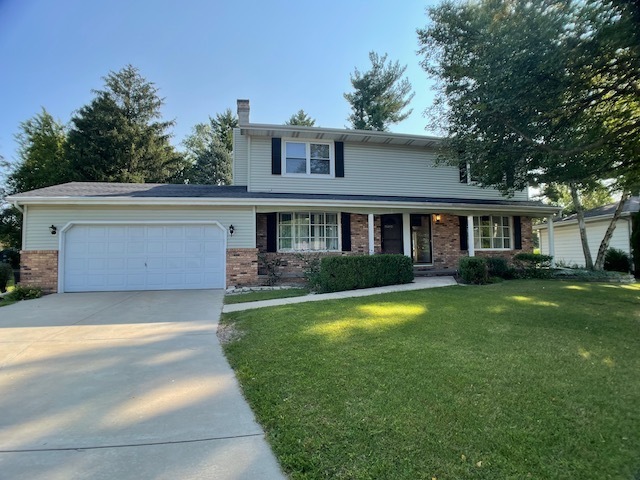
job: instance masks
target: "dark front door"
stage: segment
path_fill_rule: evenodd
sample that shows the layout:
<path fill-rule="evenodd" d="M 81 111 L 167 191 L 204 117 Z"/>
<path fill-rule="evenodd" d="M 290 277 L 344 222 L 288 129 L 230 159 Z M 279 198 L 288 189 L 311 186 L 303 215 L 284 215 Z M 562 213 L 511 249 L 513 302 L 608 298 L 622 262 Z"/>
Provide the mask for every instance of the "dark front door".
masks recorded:
<path fill-rule="evenodd" d="M 382 215 L 382 253 L 387 254 L 404 254 L 403 243 L 403 229 L 402 214 L 388 214 L 386 215 Z"/>
<path fill-rule="evenodd" d="M 411 225 L 411 234 L 412 256 L 413 262 L 416 264 L 432 264 L 431 227 L 431 215 L 412 214 L 410 217 Z"/>

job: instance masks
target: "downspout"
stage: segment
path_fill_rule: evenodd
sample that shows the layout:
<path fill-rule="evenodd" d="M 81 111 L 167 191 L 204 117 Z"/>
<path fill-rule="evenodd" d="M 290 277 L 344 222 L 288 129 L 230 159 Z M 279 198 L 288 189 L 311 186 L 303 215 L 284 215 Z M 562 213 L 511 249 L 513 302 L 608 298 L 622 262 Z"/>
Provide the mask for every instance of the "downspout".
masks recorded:
<path fill-rule="evenodd" d="M 24 213 L 24 212 L 23 208 L 19 206 L 18 201 L 13 201 L 12 204 L 20 213 Z"/>

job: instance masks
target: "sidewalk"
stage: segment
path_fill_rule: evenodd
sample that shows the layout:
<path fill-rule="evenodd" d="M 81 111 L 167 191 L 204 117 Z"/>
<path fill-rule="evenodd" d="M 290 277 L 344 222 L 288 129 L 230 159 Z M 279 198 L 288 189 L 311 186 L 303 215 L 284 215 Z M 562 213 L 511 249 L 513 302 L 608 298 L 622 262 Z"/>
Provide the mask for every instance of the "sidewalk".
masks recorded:
<path fill-rule="evenodd" d="M 414 282 L 408 284 L 394 285 L 365 289 L 353 290 L 321 294 L 311 294 L 303 296 L 286 298 L 243 303 L 224 305 L 222 312 L 226 313 L 266 307 L 325 300 L 367 296 L 395 292 L 407 291 L 457 285 L 457 283 L 452 276 L 444 276 L 442 277 L 416 277 Z"/>

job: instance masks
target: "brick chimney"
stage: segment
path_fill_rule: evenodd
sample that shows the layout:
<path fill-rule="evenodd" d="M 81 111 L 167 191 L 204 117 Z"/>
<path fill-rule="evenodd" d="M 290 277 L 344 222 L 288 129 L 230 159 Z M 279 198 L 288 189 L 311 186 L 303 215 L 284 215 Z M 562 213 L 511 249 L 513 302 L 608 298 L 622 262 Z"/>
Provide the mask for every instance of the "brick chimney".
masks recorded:
<path fill-rule="evenodd" d="M 248 99 L 244 100 L 239 98 L 237 101 L 237 112 L 239 124 L 241 126 L 248 125 L 250 122 L 249 117 L 250 119 L 250 103 Z"/>

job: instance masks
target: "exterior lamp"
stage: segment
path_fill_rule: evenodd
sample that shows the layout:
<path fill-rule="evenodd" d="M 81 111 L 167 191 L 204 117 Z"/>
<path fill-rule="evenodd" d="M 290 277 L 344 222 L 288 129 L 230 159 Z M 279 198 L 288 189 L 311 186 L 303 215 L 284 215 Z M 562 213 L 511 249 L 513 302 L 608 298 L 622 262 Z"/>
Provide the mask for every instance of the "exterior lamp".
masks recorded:
<path fill-rule="evenodd" d="M 228 229 L 228 231 L 231 237 L 232 235 L 233 237 L 235 230 L 235 228 L 233 224 L 231 224 Z"/>
<path fill-rule="evenodd" d="M 49 228 L 51 235 L 56 235 L 57 233 L 57 227 L 55 225 L 51 225 Z"/>
<path fill-rule="evenodd" d="M 442 222 L 442 215 L 438 213 L 439 214 L 434 214 L 434 220 L 436 224 L 441 224 Z"/>

